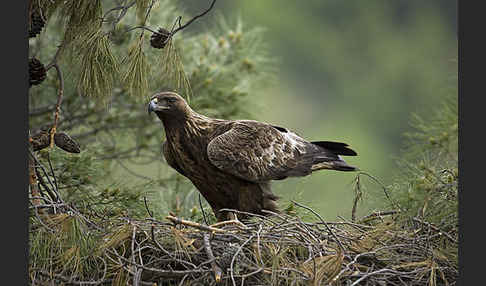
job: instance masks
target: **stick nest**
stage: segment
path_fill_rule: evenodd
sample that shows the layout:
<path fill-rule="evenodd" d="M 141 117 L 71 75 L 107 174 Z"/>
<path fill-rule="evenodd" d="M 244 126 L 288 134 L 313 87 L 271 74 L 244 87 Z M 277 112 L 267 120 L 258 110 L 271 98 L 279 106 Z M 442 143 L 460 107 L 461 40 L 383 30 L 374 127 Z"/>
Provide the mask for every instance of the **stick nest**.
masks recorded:
<path fill-rule="evenodd" d="M 71 205 L 36 205 L 31 221 L 31 260 L 29 264 L 29 276 L 33 285 L 43 285 L 50 281 L 67 285 L 454 285 L 458 275 L 457 254 L 457 229 L 447 231 L 439 229 L 432 224 L 417 218 L 404 222 L 397 211 L 376 212 L 354 222 L 345 220 L 335 222 L 325 221 L 318 217 L 317 221 L 305 221 L 298 216 L 271 213 L 267 216 L 249 214 L 250 220 L 244 222 L 230 221 L 207 225 L 172 216 L 159 221 L 153 218 L 139 219 L 124 217 L 102 219 L 79 213 Z"/>

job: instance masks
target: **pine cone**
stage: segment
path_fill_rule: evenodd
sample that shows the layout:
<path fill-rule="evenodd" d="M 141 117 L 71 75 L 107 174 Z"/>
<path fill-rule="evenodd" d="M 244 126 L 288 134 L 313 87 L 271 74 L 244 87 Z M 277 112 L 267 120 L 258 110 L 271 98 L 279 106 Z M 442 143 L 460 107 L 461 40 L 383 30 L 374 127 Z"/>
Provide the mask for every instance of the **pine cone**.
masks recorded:
<path fill-rule="evenodd" d="M 54 136 L 54 141 L 55 145 L 64 150 L 71 153 L 80 153 L 80 149 L 79 144 L 70 137 L 70 136 L 63 132 L 57 132 Z"/>
<path fill-rule="evenodd" d="M 50 142 L 50 135 L 48 130 L 41 130 L 40 132 L 36 134 L 31 137 L 32 141 L 31 142 L 33 149 L 33 151 L 38 151 L 48 147 Z"/>
<path fill-rule="evenodd" d="M 46 77 L 46 70 L 44 66 L 39 60 L 35 58 L 31 58 L 29 62 L 29 86 L 36 85 L 37 85 L 43 82 Z"/>
<path fill-rule="evenodd" d="M 54 142 L 56 146 L 68 152 L 73 153 L 80 153 L 80 148 L 78 143 L 72 139 L 69 135 L 64 132 L 56 132 L 54 135 Z M 38 151 L 43 149 L 49 147 L 51 140 L 51 128 L 47 129 L 44 129 L 39 132 L 31 137 L 31 143 L 34 151 Z"/>
<path fill-rule="evenodd" d="M 167 30 L 163 28 L 159 28 L 159 30 L 155 33 L 152 34 L 151 37 L 150 43 L 152 47 L 160 49 L 163 49 L 166 45 L 170 35 L 170 32 Z"/>
<path fill-rule="evenodd" d="M 36 37 L 36 35 L 40 34 L 45 24 L 45 22 L 43 18 L 41 16 L 39 12 L 35 11 L 31 13 L 31 23 L 29 31 L 29 38 Z"/>

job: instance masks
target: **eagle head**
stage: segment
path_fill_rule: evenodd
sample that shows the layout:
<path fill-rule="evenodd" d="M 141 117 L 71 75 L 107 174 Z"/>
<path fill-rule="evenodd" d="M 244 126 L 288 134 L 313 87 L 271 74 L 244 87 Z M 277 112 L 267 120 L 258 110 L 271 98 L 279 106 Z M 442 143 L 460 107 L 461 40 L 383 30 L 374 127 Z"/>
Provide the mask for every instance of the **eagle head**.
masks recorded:
<path fill-rule="evenodd" d="M 166 92 L 155 93 L 150 99 L 148 106 L 148 113 L 154 112 L 160 117 L 170 117 L 175 118 L 187 115 L 190 110 L 189 106 L 186 102 L 181 96 L 174 92 L 164 91 Z"/>

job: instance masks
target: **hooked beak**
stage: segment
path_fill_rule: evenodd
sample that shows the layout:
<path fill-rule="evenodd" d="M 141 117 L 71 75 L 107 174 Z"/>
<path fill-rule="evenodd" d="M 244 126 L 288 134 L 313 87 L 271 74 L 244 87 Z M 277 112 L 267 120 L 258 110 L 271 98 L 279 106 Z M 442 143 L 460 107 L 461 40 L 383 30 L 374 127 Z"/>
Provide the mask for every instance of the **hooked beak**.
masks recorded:
<path fill-rule="evenodd" d="M 163 111 L 169 109 L 169 107 L 168 106 L 160 105 L 158 103 L 158 99 L 156 98 L 154 98 L 149 102 L 148 107 L 148 114 L 149 114 L 154 111 Z"/>

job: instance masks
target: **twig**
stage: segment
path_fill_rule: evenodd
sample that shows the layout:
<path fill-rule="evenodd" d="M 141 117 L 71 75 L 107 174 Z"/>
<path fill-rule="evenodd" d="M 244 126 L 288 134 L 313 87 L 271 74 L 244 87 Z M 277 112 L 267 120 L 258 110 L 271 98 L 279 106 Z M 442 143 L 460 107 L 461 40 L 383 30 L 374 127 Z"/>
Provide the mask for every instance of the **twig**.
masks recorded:
<path fill-rule="evenodd" d="M 54 122 L 52 127 L 50 137 L 51 135 L 50 147 L 52 148 L 54 145 L 54 136 L 56 132 L 58 122 L 59 118 L 60 107 L 62 102 L 63 97 L 64 85 L 64 81 L 62 73 L 56 61 L 53 66 L 56 70 L 58 76 L 59 82 L 58 100 L 57 100 L 54 118 Z"/>
<path fill-rule="evenodd" d="M 384 268 L 386 269 L 382 269 L 372 272 L 366 274 L 357 280 L 353 282 L 350 286 L 354 286 L 356 285 L 363 280 L 372 275 L 378 274 L 384 272 L 393 272 L 393 270 L 388 269 Z"/>
<path fill-rule="evenodd" d="M 325 226 L 330 233 L 334 238 L 338 244 L 341 250 L 344 252 L 345 250 L 341 242 L 340 241 L 328 225 L 319 214 L 310 208 L 297 202 L 293 200 L 291 200 L 293 203 L 312 212 L 312 213 L 318 217 Z"/>
<path fill-rule="evenodd" d="M 148 207 L 147 203 L 146 196 L 144 196 L 144 204 L 147 211 L 147 212 L 151 218 L 153 218 L 153 214 Z"/>
<path fill-rule="evenodd" d="M 36 167 L 35 171 L 38 180 L 39 186 L 39 188 L 41 195 L 39 198 L 43 200 L 50 205 L 53 209 L 54 213 L 56 213 L 57 206 L 56 202 L 60 201 L 56 194 L 50 189 L 44 181 L 38 169 Z M 32 199 L 36 198 L 32 195 Z M 47 194 L 47 197 L 44 195 Z"/>
<path fill-rule="evenodd" d="M 46 208 L 52 208 L 66 206 L 66 204 L 64 203 L 52 203 L 48 204 L 44 204 L 29 206 L 29 209 L 34 209 L 39 208 L 37 209 Z"/>
<path fill-rule="evenodd" d="M 215 258 L 212 251 L 208 233 L 204 233 L 203 235 L 204 247 L 207 255 L 210 260 L 212 260 L 211 264 L 214 275 L 215 280 L 218 284 L 221 281 L 222 271 L 220 267 L 216 264 L 215 259 Z"/>
<path fill-rule="evenodd" d="M 249 277 L 258 273 L 264 270 L 264 269 L 265 268 L 261 267 L 257 269 L 256 270 L 246 274 L 238 276 L 244 279 L 245 278 Z"/>
<path fill-rule="evenodd" d="M 39 215 L 38 210 L 37 212 L 37 208 L 36 211 L 34 213 L 39 222 L 50 232 L 53 233 L 57 232 L 56 231 L 46 225 L 42 219 Z M 34 206 L 36 207 L 35 204 Z"/>
<path fill-rule="evenodd" d="M 360 219 L 359 222 L 360 222 L 364 223 L 374 219 L 377 218 L 379 218 L 383 216 L 393 215 L 399 213 L 399 211 L 395 210 L 391 210 L 389 211 L 380 211 L 374 212 Z"/>
<path fill-rule="evenodd" d="M 132 263 L 133 271 L 135 274 L 133 278 L 133 282 L 135 286 L 138 286 L 138 280 L 140 280 L 140 276 L 141 272 L 142 269 L 138 269 L 136 265 L 135 252 L 135 245 L 136 231 L 137 227 L 134 225 L 133 227 L 131 245 Z M 140 274 L 139 272 L 140 270 Z"/>
<path fill-rule="evenodd" d="M 376 251 L 371 251 L 373 252 L 367 252 L 361 253 L 355 256 L 353 260 L 349 263 L 333 278 L 331 282 L 334 282 L 338 280 L 345 271 L 349 270 L 351 265 L 356 263 L 358 259 L 359 258 L 366 255 L 376 254 Z"/>
<path fill-rule="evenodd" d="M 365 172 L 361 171 L 358 174 L 358 176 L 362 174 L 370 178 L 381 186 L 385 194 L 385 195 L 392 205 L 401 211 L 402 210 L 400 206 L 393 201 L 389 195 L 386 189 L 386 185 L 385 187 L 378 179 L 371 175 Z"/>
<path fill-rule="evenodd" d="M 359 172 L 356 177 L 355 190 L 355 197 L 353 201 L 353 205 L 352 209 L 351 218 L 352 222 L 355 222 L 355 216 L 357 208 L 357 205 L 362 196 L 361 186 L 360 181 L 360 179 Z"/>
<path fill-rule="evenodd" d="M 263 228 L 261 223 L 260 225 L 259 223 L 259 228 L 257 232 L 256 231 L 257 241 L 257 249 L 258 259 L 259 257 L 261 267 L 264 267 L 265 264 L 264 264 L 261 252 L 260 239 L 260 235 Z"/>
<path fill-rule="evenodd" d="M 234 262 L 236 258 L 239 253 L 243 248 L 245 245 L 251 241 L 252 238 L 256 236 L 256 233 L 253 233 L 237 250 L 233 256 L 230 265 L 230 274 L 233 285 L 234 286 L 236 286 L 236 283 L 234 277 L 234 272 L 233 268 Z"/>
<path fill-rule="evenodd" d="M 125 33 L 131 31 L 135 29 L 144 29 L 149 31 L 153 33 L 157 33 L 158 32 L 154 30 L 147 26 L 139 25 L 141 26 L 137 26 L 127 29 L 125 32 Z"/>
<path fill-rule="evenodd" d="M 171 30 L 168 34 L 166 40 L 165 38 L 165 43 L 169 42 L 175 34 L 181 30 L 182 30 L 189 26 L 192 22 L 208 13 L 213 7 L 216 1 L 217 0 L 213 0 L 209 8 L 204 11 L 200 14 L 195 16 L 185 24 L 181 26 L 180 22 L 182 18 L 182 16 L 178 16 L 175 21 Z M 153 33 L 157 33 L 159 32 L 154 30 L 149 27 L 145 26 L 146 21 L 150 12 L 155 1 L 152 1 L 145 18 L 143 25 L 141 25 L 127 29 L 124 33 L 131 31 L 135 29 L 140 29 L 147 30 Z M 175 29 L 176 22 L 177 24 L 178 22 L 179 26 L 179 27 Z M 141 38 L 145 32 L 143 30 L 140 36 Z"/>
<path fill-rule="evenodd" d="M 49 64 L 45 66 L 46 72 L 51 68 L 55 66 L 63 48 L 64 48 L 64 45 L 62 44 L 60 45 L 59 45 L 53 58 Z"/>
<path fill-rule="evenodd" d="M 238 228 L 243 229 L 249 229 L 248 227 L 236 219 L 234 220 L 230 220 L 218 222 L 214 224 L 211 225 L 211 227 L 218 227 L 230 224 L 233 224 L 237 226 Z"/>
<path fill-rule="evenodd" d="M 133 286 L 136 286 L 140 285 L 141 276 L 143 269 L 138 269 L 135 273 L 135 275 L 133 277 Z"/>
<path fill-rule="evenodd" d="M 201 211 L 203 215 L 203 219 L 206 225 L 209 225 L 209 223 L 207 219 L 205 211 L 202 205 L 201 197 L 201 193 L 200 192 L 198 197 L 199 201 L 199 205 L 201 209 Z"/>
<path fill-rule="evenodd" d="M 126 14 L 129 8 L 130 8 L 136 4 L 136 2 L 135 0 L 133 1 L 127 5 L 124 6 L 122 5 L 109 9 L 103 16 L 102 18 L 102 22 L 107 22 L 105 19 L 109 14 L 116 11 L 121 10 L 117 17 L 113 22 L 113 30 L 116 25 Z"/>
<path fill-rule="evenodd" d="M 29 182 L 30 192 L 32 197 L 36 197 L 40 196 L 39 192 L 39 188 L 36 174 L 35 169 L 35 162 L 33 157 L 32 155 L 29 159 L 29 166 L 28 164 L 29 172 Z M 33 202 L 34 206 L 40 205 L 40 199 L 33 199 Z M 29 146 L 29 150 L 32 154 L 32 146 Z M 36 211 L 37 213 L 37 208 Z"/>
<path fill-rule="evenodd" d="M 226 230 L 222 229 L 204 225 L 190 221 L 182 219 L 172 216 L 168 215 L 170 216 L 166 216 L 166 220 L 167 219 L 171 221 L 175 224 L 181 224 L 197 228 L 198 229 L 206 231 L 222 233 L 229 232 Z"/>
<path fill-rule="evenodd" d="M 413 221 L 418 222 L 427 226 L 428 227 L 429 227 L 435 231 L 436 231 L 440 234 L 441 234 L 445 235 L 448 239 L 455 243 L 458 243 L 458 241 L 451 236 L 450 235 L 450 234 L 446 232 L 441 230 L 437 227 L 432 224 L 415 217 L 414 216 Z"/>
<path fill-rule="evenodd" d="M 150 272 L 156 273 L 163 277 L 175 277 L 173 278 L 182 277 L 188 274 L 200 274 L 211 271 L 210 270 L 202 269 L 178 270 L 167 270 L 150 267 L 145 266 L 135 263 L 136 266 Z M 118 259 L 122 260 L 127 263 L 131 264 L 134 262 L 132 262 L 128 259 L 117 253 L 116 254 Z"/>
<path fill-rule="evenodd" d="M 53 188 L 53 190 L 57 197 L 60 198 L 59 192 L 58 191 L 54 183 L 52 182 L 48 173 L 44 167 L 40 162 L 32 151 L 32 150 L 29 149 L 29 154 L 31 158 L 35 160 L 36 166 L 35 164 L 36 168 L 38 165 L 42 170 L 49 183 Z"/>
<path fill-rule="evenodd" d="M 202 14 L 197 15 L 190 20 L 185 24 L 182 26 L 180 26 L 180 22 L 181 18 L 179 18 L 179 27 L 175 30 L 172 33 L 171 31 L 171 36 L 175 35 L 177 32 L 187 27 L 188 26 L 197 19 L 203 16 L 209 12 L 213 7 L 216 1 L 217 0 L 213 0 L 209 8 L 201 13 Z"/>
<path fill-rule="evenodd" d="M 107 272 L 107 264 L 105 260 L 103 258 L 99 257 L 103 262 L 104 265 L 104 269 L 102 277 L 96 281 L 77 281 L 70 277 L 69 278 L 62 275 L 49 272 L 42 270 L 33 270 L 42 275 L 50 278 L 54 277 L 56 279 L 60 280 L 69 284 L 80 285 L 98 285 L 103 283 L 106 281 L 105 279 Z"/>
<path fill-rule="evenodd" d="M 185 279 L 190 275 L 188 274 L 186 274 L 186 276 L 185 274 L 178 285 L 179 286 L 183 286 L 184 284 Z"/>

